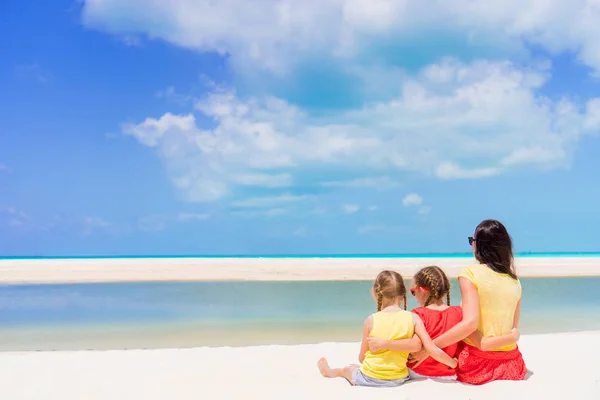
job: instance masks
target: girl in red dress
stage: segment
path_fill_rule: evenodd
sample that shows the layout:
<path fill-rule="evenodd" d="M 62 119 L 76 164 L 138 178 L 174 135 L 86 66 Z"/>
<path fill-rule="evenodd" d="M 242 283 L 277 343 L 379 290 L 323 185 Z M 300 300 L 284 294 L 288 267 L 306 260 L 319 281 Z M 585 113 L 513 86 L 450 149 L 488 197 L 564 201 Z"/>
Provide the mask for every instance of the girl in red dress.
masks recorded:
<path fill-rule="evenodd" d="M 426 330 L 433 340 L 459 323 L 463 318 L 461 306 L 450 306 L 450 282 L 443 270 L 436 266 L 429 266 L 420 270 L 413 278 L 413 287 L 409 290 L 421 306 L 411 311 L 420 317 L 424 324 Z M 418 379 L 431 378 L 445 380 L 456 380 L 456 370 L 436 361 L 430 357 L 420 362 L 406 364 L 410 369 L 410 379 Z M 510 334 L 497 337 L 484 338 L 476 333 L 470 337 L 477 348 L 485 351 L 511 343 L 516 343 L 519 337 L 519 333 L 515 328 Z M 369 338 L 369 346 L 371 351 L 377 351 L 383 349 L 400 351 L 404 349 L 405 345 L 402 340 L 394 341 Z M 451 357 L 457 357 L 459 352 L 459 343 L 453 343 L 441 349 Z"/>

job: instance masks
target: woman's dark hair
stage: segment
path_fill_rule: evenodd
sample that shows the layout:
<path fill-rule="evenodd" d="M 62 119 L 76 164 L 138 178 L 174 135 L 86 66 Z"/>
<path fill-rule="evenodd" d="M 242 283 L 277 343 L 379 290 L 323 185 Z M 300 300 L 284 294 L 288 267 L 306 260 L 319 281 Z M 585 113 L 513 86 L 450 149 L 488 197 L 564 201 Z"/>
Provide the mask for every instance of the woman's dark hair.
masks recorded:
<path fill-rule="evenodd" d="M 517 275 L 514 269 L 513 258 L 512 240 L 507 230 L 503 224 L 496 220 L 483 220 L 477 227 L 474 234 L 475 246 L 474 257 L 481 263 L 486 265 L 496 272 L 510 275 L 513 279 L 517 279 Z"/>

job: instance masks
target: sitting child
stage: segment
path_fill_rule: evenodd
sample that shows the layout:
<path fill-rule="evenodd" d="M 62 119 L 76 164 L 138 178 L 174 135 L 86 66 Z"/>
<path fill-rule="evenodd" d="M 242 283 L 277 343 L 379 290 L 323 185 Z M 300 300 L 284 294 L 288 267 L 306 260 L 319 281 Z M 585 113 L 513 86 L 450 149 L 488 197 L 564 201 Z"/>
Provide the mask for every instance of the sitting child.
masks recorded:
<path fill-rule="evenodd" d="M 373 285 L 372 293 L 377 305 L 377 312 L 368 317 L 364 323 L 363 334 L 359 358 L 362 365 L 350 365 L 343 368 L 331 368 L 325 358 L 321 358 L 318 363 L 318 367 L 322 375 L 329 378 L 342 377 L 348 380 L 352 385 L 378 387 L 390 387 L 402 385 L 409 377 L 409 372 L 406 364 L 410 352 L 415 352 L 421 350 L 421 344 L 434 359 L 452 369 L 456 367 L 457 361 L 434 345 L 423 323 L 418 315 L 406 311 L 406 289 L 401 275 L 393 271 L 383 271 L 377 277 Z M 368 338 L 376 338 L 401 344 L 400 350 L 369 350 Z M 400 304 L 404 304 L 404 309 L 400 309 Z"/>

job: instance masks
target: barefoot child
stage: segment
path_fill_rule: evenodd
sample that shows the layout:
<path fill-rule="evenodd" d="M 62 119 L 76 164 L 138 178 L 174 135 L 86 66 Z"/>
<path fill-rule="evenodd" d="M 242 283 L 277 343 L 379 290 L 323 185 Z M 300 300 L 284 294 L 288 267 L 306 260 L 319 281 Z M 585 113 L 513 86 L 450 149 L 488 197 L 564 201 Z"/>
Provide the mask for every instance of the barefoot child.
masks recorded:
<path fill-rule="evenodd" d="M 423 321 L 426 330 L 430 337 L 434 339 L 450 329 L 462 320 L 462 309 L 458 306 L 450 306 L 450 283 L 444 271 L 435 265 L 423 268 L 413 277 L 413 287 L 409 290 L 421 306 L 412 311 Z M 456 368 L 443 364 L 429 357 L 420 363 L 409 362 L 410 374 L 410 379 L 427 378 L 435 378 L 445 380 L 456 380 Z M 475 343 L 477 347 L 485 351 L 519 341 L 519 332 L 515 329 L 510 334 L 498 337 L 483 338 L 476 332 L 469 338 Z M 369 350 L 376 351 L 386 349 L 400 351 L 406 349 L 406 344 L 402 341 L 382 340 L 373 338 L 369 340 Z M 444 352 L 451 357 L 457 356 L 458 350 L 458 342 L 443 348 Z"/>
<path fill-rule="evenodd" d="M 418 315 L 406 311 L 406 290 L 402 277 L 395 271 L 383 271 L 376 278 L 372 291 L 373 296 L 377 304 L 377 313 L 371 315 L 365 320 L 359 359 L 362 365 L 351 365 L 344 368 L 331 368 L 325 358 L 319 359 L 318 366 L 322 375 L 329 378 L 342 377 L 348 380 L 352 385 L 378 387 L 390 387 L 402 385 L 408 378 L 409 373 L 406 364 L 409 353 L 420 350 L 422 344 L 433 358 L 451 368 L 456 368 L 457 361 L 434 345 Z M 368 347 L 368 337 L 394 341 L 402 345 L 398 351 L 387 350 L 370 351 Z M 399 307 L 402 302 L 404 306 L 404 311 Z"/>

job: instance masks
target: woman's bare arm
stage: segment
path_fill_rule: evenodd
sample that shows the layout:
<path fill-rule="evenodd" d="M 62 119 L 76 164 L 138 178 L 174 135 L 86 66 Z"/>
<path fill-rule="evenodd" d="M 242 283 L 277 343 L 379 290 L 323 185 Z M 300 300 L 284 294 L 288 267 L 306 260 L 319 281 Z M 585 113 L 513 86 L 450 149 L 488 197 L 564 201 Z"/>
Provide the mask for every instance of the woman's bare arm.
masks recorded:
<path fill-rule="evenodd" d="M 424 347 L 429 355 L 437 361 L 446 365 L 452 368 L 456 368 L 457 364 L 457 360 L 451 357 L 437 346 L 436 346 L 431 338 L 427 332 L 423 323 L 417 314 L 413 314 L 413 321 L 415 324 L 415 332 L 419 337 Z"/>
<path fill-rule="evenodd" d="M 444 348 L 450 345 L 458 342 L 466 338 L 478 329 L 480 314 L 480 307 L 479 296 L 476 288 L 472 282 L 463 277 L 459 277 L 459 283 L 461 291 L 462 301 L 463 317 L 462 321 L 441 335 L 434 339 L 434 344 L 440 348 Z M 410 361 L 415 363 L 414 367 L 416 367 L 422 362 L 430 356 L 426 351 L 422 350 L 411 354 Z"/>
<path fill-rule="evenodd" d="M 466 338 L 478 329 L 480 314 L 480 304 L 478 291 L 472 282 L 465 278 L 459 276 L 459 283 L 461 292 L 462 300 L 463 320 L 456 325 L 435 339 L 434 342 L 439 348 L 444 348 L 450 345 L 458 342 Z"/>
<path fill-rule="evenodd" d="M 444 348 L 450 345 L 458 342 L 466 338 L 478 329 L 480 314 L 480 309 L 479 296 L 476 288 L 472 282 L 463 277 L 459 277 L 459 285 L 461 290 L 463 317 L 462 321 L 432 341 L 438 348 Z M 430 356 L 423 348 L 422 350 L 411 354 L 410 361 L 415 363 L 414 366 L 415 368 Z"/>

